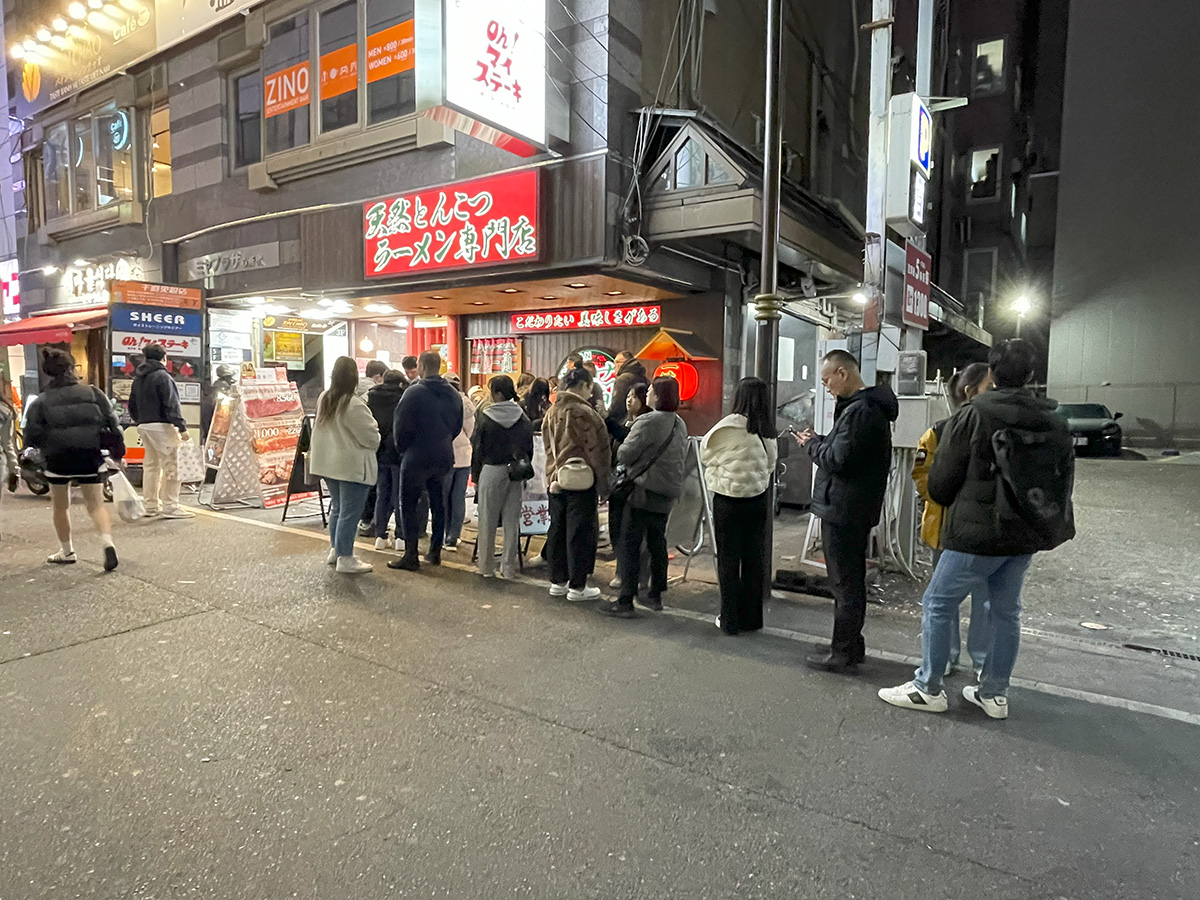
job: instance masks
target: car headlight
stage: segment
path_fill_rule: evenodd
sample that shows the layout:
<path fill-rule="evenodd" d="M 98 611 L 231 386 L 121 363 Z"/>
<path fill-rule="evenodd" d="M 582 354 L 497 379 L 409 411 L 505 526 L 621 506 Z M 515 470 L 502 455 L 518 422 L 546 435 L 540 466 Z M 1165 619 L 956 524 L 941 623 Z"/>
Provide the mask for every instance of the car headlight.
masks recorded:
<path fill-rule="evenodd" d="M 1110 423 L 1103 426 L 1102 433 L 1107 436 L 1112 436 L 1118 434 L 1120 431 L 1120 426 L 1115 423 Z"/>

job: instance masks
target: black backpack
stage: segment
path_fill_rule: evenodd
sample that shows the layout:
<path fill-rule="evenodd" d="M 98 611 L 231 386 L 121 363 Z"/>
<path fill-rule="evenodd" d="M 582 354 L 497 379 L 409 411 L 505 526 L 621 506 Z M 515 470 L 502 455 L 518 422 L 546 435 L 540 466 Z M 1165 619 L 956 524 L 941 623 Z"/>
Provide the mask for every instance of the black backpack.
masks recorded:
<path fill-rule="evenodd" d="M 1074 447 L 1069 434 L 1063 428 L 1036 432 L 1007 426 L 998 430 L 991 436 L 995 462 L 996 492 L 995 512 L 1001 532 L 1025 526 L 1039 538 L 1039 550 L 1050 550 L 1073 538 L 1076 533 L 1073 514 Z"/>

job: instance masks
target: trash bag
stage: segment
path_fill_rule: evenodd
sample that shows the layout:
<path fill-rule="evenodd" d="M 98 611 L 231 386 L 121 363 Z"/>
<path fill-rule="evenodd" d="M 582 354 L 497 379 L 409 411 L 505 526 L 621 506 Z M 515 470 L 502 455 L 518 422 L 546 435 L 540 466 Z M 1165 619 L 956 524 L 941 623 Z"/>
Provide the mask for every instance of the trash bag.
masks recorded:
<path fill-rule="evenodd" d="M 127 522 L 133 522 L 145 516 L 145 504 L 126 476 L 120 469 L 113 469 L 109 479 L 113 492 L 113 496 L 117 511 L 121 519 Z"/>

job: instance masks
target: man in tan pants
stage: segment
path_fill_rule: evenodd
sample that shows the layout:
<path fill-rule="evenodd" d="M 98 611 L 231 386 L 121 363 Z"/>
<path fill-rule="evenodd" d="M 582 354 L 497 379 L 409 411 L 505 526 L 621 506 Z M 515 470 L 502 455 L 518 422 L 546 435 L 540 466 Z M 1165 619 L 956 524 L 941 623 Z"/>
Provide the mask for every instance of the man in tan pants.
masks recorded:
<path fill-rule="evenodd" d="M 186 423 L 182 415 L 177 386 L 164 364 L 165 352 L 161 345 L 151 344 L 144 349 L 145 362 L 137 368 L 130 395 L 129 412 L 137 426 L 145 452 L 143 475 L 143 495 L 147 516 L 180 519 L 194 518 L 194 513 L 179 505 L 178 449 L 182 441 L 189 439 Z"/>

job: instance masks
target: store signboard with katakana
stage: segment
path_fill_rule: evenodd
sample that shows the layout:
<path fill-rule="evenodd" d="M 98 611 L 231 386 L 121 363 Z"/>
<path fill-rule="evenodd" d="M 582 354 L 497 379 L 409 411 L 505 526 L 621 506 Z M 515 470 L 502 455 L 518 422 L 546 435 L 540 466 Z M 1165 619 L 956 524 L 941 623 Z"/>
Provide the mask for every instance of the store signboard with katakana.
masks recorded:
<path fill-rule="evenodd" d="M 592 309 L 520 313 L 511 315 L 511 330 L 515 332 L 539 332 L 581 330 L 601 328 L 632 327 L 653 327 L 661 324 L 661 307 L 656 305 L 644 306 L 612 307 Z"/>
<path fill-rule="evenodd" d="M 366 278 L 392 276 L 476 266 L 493 266 L 538 259 L 540 248 L 538 205 L 538 172 L 534 170 L 508 173 L 364 203 L 364 250 Z"/>
<path fill-rule="evenodd" d="M 503 4 L 490 0 L 446 0 L 444 16 L 445 66 L 445 101 L 448 106 L 511 135 L 542 145 L 546 143 L 546 0 L 507 0 Z"/>

